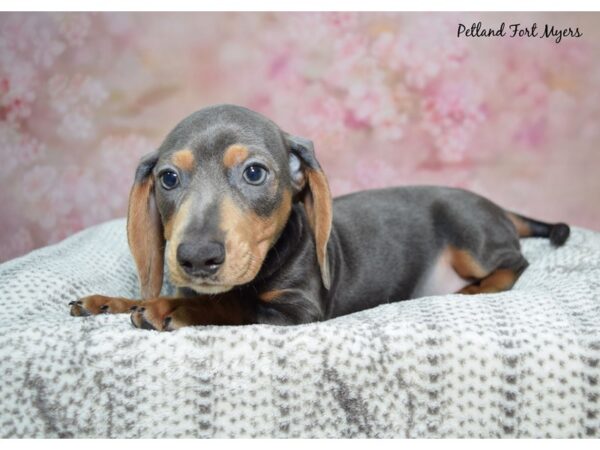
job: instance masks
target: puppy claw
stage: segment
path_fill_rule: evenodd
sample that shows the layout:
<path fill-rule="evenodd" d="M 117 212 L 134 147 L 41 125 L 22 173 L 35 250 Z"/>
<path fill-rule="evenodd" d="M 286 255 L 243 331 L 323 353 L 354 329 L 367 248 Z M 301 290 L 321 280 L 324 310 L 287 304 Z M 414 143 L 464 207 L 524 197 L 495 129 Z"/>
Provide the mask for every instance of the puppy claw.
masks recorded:
<path fill-rule="evenodd" d="M 151 308 L 148 310 L 142 307 L 138 307 L 136 311 L 133 311 L 130 317 L 131 322 L 134 327 L 141 329 L 161 331 L 173 331 L 177 328 L 171 315 L 167 316 L 162 319 L 156 316 L 156 312 Z"/>
<path fill-rule="evenodd" d="M 83 305 L 81 301 L 73 301 L 75 302 L 70 302 L 69 305 L 71 306 L 70 311 L 70 315 L 74 317 L 86 317 L 91 315 L 90 311 L 83 307 Z"/>
<path fill-rule="evenodd" d="M 165 318 L 163 322 L 163 330 L 166 331 L 171 331 L 174 329 L 170 328 L 170 327 L 172 320 L 173 319 L 169 316 Z"/>
<path fill-rule="evenodd" d="M 151 330 L 155 330 L 157 329 L 142 316 L 141 323 L 141 327 L 142 329 Z"/>
<path fill-rule="evenodd" d="M 136 322 L 136 314 L 135 312 L 131 314 L 130 317 L 131 324 L 136 328 L 138 328 L 138 324 Z"/>
<path fill-rule="evenodd" d="M 143 329 L 152 330 L 156 330 L 156 328 L 144 317 L 143 313 L 146 308 L 139 308 L 138 310 L 133 312 L 130 317 L 131 322 L 134 327 Z"/>

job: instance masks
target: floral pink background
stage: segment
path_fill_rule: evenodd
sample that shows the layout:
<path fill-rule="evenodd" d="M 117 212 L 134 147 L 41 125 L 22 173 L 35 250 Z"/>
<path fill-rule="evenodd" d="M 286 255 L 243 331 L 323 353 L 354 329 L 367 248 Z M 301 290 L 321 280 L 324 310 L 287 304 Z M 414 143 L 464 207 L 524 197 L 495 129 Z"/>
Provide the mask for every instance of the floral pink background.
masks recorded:
<path fill-rule="evenodd" d="M 88 226 L 125 214 L 128 193 L 138 157 L 154 149 L 181 118 L 205 105 L 226 102 L 244 105 L 270 116 L 286 130 L 313 139 L 335 195 L 368 188 L 394 185 L 431 183 L 465 187 L 482 193 L 504 206 L 545 220 L 560 220 L 600 230 L 600 14 L 347 13 L 82 13 L 1 13 L 0 28 L 0 262 L 61 239 Z M 494 27 L 502 22 L 579 27 L 584 37 L 555 43 L 552 39 L 456 38 L 457 23 L 470 24 L 479 20 Z"/>

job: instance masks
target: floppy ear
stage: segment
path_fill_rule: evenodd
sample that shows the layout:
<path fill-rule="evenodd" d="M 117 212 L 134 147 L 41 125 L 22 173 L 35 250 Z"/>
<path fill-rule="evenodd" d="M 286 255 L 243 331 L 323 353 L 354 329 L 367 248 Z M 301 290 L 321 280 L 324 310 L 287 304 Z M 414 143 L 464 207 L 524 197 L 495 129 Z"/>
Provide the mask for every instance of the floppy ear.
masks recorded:
<path fill-rule="evenodd" d="M 154 181 L 151 175 L 152 171 L 158 159 L 158 151 L 142 158 L 136 171 L 134 183 L 130 194 L 127 221 L 127 233 L 129 246 L 137 268 L 141 290 L 142 299 L 146 299 L 159 296 L 162 287 L 164 262 L 164 249 L 165 245 L 162 222 L 156 204 L 154 193 Z"/>
<path fill-rule="evenodd" d="M 327 257 L 327 247 L 332 225 L 332 199 L 327 180 L 315 156 L 313 144 L 311 140 L 285 134 L 285 138 L 291 151 L 289 158 L 290 172 L 293 186 L 304 205 L 312 232 L 314 236 L 318 261 L 324 286 L 329 290 L 330 284 L 330 278 L 329 265 Z"/>

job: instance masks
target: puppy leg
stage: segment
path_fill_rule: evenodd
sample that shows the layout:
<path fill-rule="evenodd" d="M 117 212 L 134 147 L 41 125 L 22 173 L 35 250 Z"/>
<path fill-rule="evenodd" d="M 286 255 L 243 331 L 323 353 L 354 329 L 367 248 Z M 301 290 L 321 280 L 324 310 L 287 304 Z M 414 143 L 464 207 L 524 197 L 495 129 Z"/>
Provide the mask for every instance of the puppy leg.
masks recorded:
<path fill-rule="evenodd" d="M 134 308 L 143 304 L 143 300 L 134 300 L 116 297 L 109 297 L 101 295 L 91 295 L 69 303 L 71 316 L 87 316 L 101 314 L 110 314 L 130 312 Z"/>
<path fill-rule="evenodd" d="M 470 284 L 459 291 L 457 293 L 467 294 L 490 293 L 494 293 L 509 290 L 514 285 L 520 274 L 511 269 L 497 269 L 482 279 L 477 283 Z"/>
<path fill-rule="evenodd" d="M 486 268 L 474 254 L 467 250 L 459 249 L 451 247 L 452 262 L 452 266 L 458 275 L 471 283 L 458 291 L 458 293 L 467 294 L 490 293 L 500 292 L 511 289 L 521 274 L 527 266 L 527 262 L 519 252 L 505 252 L 503 257 L 496 260 L 492 270 Z"/>
<path fill-rule="evenodd" d="M 252 306 L 252 302 L 244 301 L 232 295 L 223 294 L 219 295 L 201 296 L 197 298 L 158 298 L 147 302 L 142 306 L 133 311 L 131 315 L 131 322 L 136 328 L 150 329 L 162 331 L 172 331 L 186 326 L 205 325 L 240 325 L 256 323 L 256 309 Z"/>

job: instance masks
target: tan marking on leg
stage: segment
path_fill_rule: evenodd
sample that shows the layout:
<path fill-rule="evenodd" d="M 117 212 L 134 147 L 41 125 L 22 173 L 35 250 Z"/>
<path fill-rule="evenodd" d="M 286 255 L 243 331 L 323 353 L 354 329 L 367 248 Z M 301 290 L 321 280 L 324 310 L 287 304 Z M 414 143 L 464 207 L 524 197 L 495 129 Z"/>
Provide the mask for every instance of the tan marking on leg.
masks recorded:
<path fill-rule="evenodd" d="M 237 325 L 255 323 L 249 305 L 234 294 L 229 293 L 212 297 L 201 296 L 197 298 L 157 298 L 147 302 L 131 314 L 131 320 L 137 328 L 149 328 L 161 331 L 172 331 L 186 326 L 201 325 Z"/>
<path fill-rule="evenodd" d="M 273 290 L 264 292 L 260 294 L 259 295 L 259 299 L 265 302 L 270 302 L 284 295 L 284 294 L 288 291 L 284 289 L 282 290 Z"/>
<path fill-rule="evenodd" d="M 169 316 L 169 322 L 168 329 L 173 330 L 188 326 L 201 325 L 239 325 L 251 323 L 248 319 L 245 310 L 226 298 L 214 299 L 199 303 L 189 302 L 174 309 Z"/>
<path fill-rule="evenodd" d="M 482 266 L 476 259 L 471 252 L 467 250 L 459 249 L 453 246 L 448 246 L 448 251 L 450 252 L 451 264 L 454 270 L 463 278 L 468 280 L 471 279 L 481 279 L 488 275 L 489 271 L 485 270 Z"/>
<path fill-rule="evenodd" d="M 177 151 L 173 154 L 171 159 L 174 165 L 183 170 L 187 171 L 191 171 L 194 167 L 194 156 L 192 150 L 187 149 Z"/>
<path fill-rule="evenodd" d="M 490 293 L 494 293 L 509 290 L 515 283 L 518 278 L 518 274 L 514 270 L 508 269 L 497 269 L 489 275 L 481 280 L 479 283 L 470 285 L 459 291 L 459 293 L 467 294 Z"/>
<path fill-rule="evenodd" d="M 72 316 L 82 316 L 102 314 L 113 314 L 129 312 L 132 307 L 142 305 L 144 302 L 140 300 L 135 300 L 118 297 L 111 297 L 100 295 L 91 295 L 70 303 L 71 308 L 70 312 Z"/>
<path fill-rule="evenodd" d="M 231 168 L 245 160 L 249 154 L 248 149 L 244 146 L 240 144 L 234 144 L 227 148 L 224 154 L 223 159 L 223 163 L 226 168 Z"/>
<path fill-rule="evenodd" d="M 131 314 L 131 320 L 135 327 L 140 328 L 147 328 L 142 324 L 145 322 L 158 331 L 166 331 L 167 329 L 164 319 L 176 308 L 193 300 L 189 299 L 185 299 L 165 297 L 158 297 L 146 301 Z"/>

